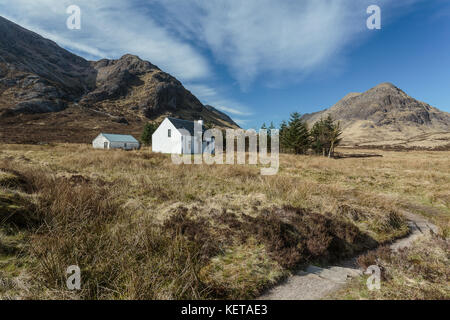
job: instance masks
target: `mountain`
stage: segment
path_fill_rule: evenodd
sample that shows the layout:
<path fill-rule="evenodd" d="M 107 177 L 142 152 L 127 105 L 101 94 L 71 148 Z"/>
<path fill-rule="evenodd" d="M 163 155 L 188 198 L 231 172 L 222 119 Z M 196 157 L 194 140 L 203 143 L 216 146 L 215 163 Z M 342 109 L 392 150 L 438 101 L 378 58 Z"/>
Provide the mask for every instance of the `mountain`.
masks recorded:
<path fill-rule="evenodd" d="M 439 110 L 425 103 L 411 97 L 391 83 L 383 83 L 363 93 L 350 93 L 329 109 L 317 113 L 304 115 L 303 119 L 310 125 L 324 117 L 330 115 L 335 119 L 341 122 L 343 129 L 343 145 L 354 146 L 378 146 L 398 148 L 441 148 L 450 145 L 450 114 Z"/>
<path fill-rule="evenodd" d="M 182 118 L 188 120 L 202 119 L 211 126 L 221 128 L 238 128 L 237 124 L 228 116 L 210 106 L 205 106 L 175 78 L 151 63 L 129 54 L 115 60 L 88 61 L 60 47 L 55 43 L 8 20 L 0 17 L 0 141 L 25 143 L 46 142 L 90 142 L 99 132 L 104 131 L 140 135 L 143 127 L 148 121 L 159 121 L 167 116 Z"/>
<path fill-rule="evenodd" d="M 219 119 L 227 123 L 229 123 L 233 125 L 235 127 L 239 127 L 238 124 L 235 123 L 234 120 L 222 111 L 218 110 L 212 106 L 208 105 L 205 105 L 205 109 L 206 108 L 210 111 Z"/>

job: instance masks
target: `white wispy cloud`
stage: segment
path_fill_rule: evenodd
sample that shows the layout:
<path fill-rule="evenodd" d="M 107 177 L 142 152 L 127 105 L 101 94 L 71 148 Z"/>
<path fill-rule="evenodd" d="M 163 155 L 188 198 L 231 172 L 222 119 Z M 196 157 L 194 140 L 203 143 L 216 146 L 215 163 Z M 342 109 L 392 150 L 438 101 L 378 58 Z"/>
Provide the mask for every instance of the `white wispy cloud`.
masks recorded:
<path fill-rule="evenodd" d="M 241 127 L 245 127 L 249 124 L 250 120 L 238 119 L 232 119 Z"/>
<path fill-rule="evenodd" d="M 248 116 L 252 115 L 252 113 L 244 112 L 240 110 L 232 108 L 222 105 L 219 104 L 217 107 L 219 109 L 225 112 L 226 112 L 237 115 L 244 116 Z"/>
<path fill-rule="evenodd" d="M 367 5 L 376 4 L 382 6 L 383 22 L 395 19 L 397 14 L 423 0 L 279 0 L 119 0 L 0 0 L 0 14 L 55 41 L 61 45 L 93 59 L 104 58 L 116 58 L 126 53 L 132 53 L 152 62 L 184 82 L 195 83 L 188 87 L 205 103 L 210 104 L 228 113 L 244 117 L 252 115 L 251 108 L 227 97 L 226 90 L 224 95 L 204 80 L 214 78 L 214 64 L 226 65 L 231 77 L 237 80 L 242 89 L 248 89 L 257 78 L 266 86 L 278 86 L 296 79 L 305 79 L 314 72 L 332 73 L 341 64 L 349 50 L 375 33 L 366 29 Z M 82 8 L 82 31 L 73 31 L 66 29 L 66 8 L 74 3 Z"/>
<path fill-rule="evenodd" d="M 222 111 L 233 115 L 244 116 L 251 116 L 253 113 L 248 110 L 252 109 L 235 100 L 226 98 L 226 95 L 218 91 L 218 89 L 210 87 L 206 85 L 200 84 L 188 84 L 185 86 L 205 104 L 211 105 L 218 109 Z"/>
<path fill-rule="evenodd" d="M 285 0 L 281 1 L 265 0 L 190 0 L 155 0 L 166 10 L 160 22 L 176 29 L 181 36 L 199 43 L 210 50 L 217 61 L 227 66 L 232 74 L 244 88 L 248 87 L 254 79 L 265 76 L 276 77 L 275 83 L 284 77 L 292 74 L 302 77 L 318 70 L 326 71 L 331 64 L 341 58 L 345 50 L 354 45 L 363 37 L 369 38 L 371 34 L 366 27 L 367 7 L 372 4 L 379 4 L 383 11 L 400 9 L 421 0 L 407 0 L 403 1 L 389 0 Z"/>
<path fill-rule="evenodd" d="M 132 53 L 152 62 L 166 71 L 175 75 L 182 80 L 200 79 L 209 77 L 212 73 L 209 62 L 198 51 L 194 46 L 186 41 L 172 35 L 170 30 L 156 23 L 150 14 L 145 13 L 136 1 L 70 0 L 41 0 L 37 1 L 29 0 L 0 0 L 0 14 L 40 34 L 53 40 L 64 47 L 74 50 L 83 55 L 94 58 L 117 58 L 127 53 Z M 66 26 L 67 15 L 66 8 L 73 4 L 80 6 L 82 15 L 82 30 L 68 30 Z"/>

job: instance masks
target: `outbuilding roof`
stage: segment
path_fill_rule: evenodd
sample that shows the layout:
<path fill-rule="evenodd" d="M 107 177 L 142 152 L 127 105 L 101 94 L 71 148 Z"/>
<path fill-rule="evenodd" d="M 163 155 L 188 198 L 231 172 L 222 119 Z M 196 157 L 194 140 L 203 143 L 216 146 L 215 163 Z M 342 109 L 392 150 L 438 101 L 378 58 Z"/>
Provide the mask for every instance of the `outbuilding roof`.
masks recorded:
<path fill-rule="evenodd" d="M 111 134 L 102 133 L 102 134 L 105 138 L 111 142 L 117 142 L 134 143 L 138 143 L 140 142 L 133 137 L 134 136 L 129 135 Z"/>
<path fill-rule="evenodd" d="M 169 121 L 178 129 L 182 129 L 187 130 L 190 134 L 192 136 L 196 135 L 195 134 L 194 129 L 194 125 L 195 121 L 191 121 L 168 117 Z M 206 132 L 205 131 L 205 128 L 206 127 L 202 126 L 202 133 Z"/>

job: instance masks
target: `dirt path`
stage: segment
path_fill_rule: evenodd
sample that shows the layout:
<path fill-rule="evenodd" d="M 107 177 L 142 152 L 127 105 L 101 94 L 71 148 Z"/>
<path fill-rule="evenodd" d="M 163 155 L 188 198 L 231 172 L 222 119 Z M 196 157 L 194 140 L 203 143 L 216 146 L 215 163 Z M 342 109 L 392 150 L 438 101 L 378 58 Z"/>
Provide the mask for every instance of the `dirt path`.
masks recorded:
<path fill-rule="evenodd" d="M 273 288 L 257 299 L 264 300 L 315 300 L 322 299 L 346 285 L 349 280 L 362 275 L 364 271 L 357 267 L 356 258 L 343 262 L 338 266 L 333 266 L 322 268 L 310 265 L 306 270 L 298 272 L 279 285 Z M 411 232 L 407 237 L 398 240 L 391 244 L 390 248 L 395 251 L 408 247 L 417 239 L 425 234 L 432 232 L 437 233 L 437 227 L 429 222 L 423 217 L 407 212 L 402 212 L 408 222 Z"/>

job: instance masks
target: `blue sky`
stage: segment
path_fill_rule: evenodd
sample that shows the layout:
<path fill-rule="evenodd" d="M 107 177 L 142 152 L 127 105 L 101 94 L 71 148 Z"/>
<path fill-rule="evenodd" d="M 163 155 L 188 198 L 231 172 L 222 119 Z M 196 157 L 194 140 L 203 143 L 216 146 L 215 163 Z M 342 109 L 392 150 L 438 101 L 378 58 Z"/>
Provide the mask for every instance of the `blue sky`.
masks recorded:
<path fill-rule="evenodd" d="M 210 104 L 226 112 L 245 128 L 259 128 L 263 122 L 277 124 L 292 112 L 308 113 L 330 107 L 349 92 L 363 92 L 382 82 L 392 82 L 412 96 L 450 113 L 450 0 L 196 0 L 0 0 L 0 15 L 57 42 L 61 46 L 88 59 L 117 58 L 126 53 L 136 54 L 175 76 L 205 104 Z M 370 30 L 366 28 L 367 6 L 378 4 L 382 11 L 382 30 Z M 70 30 L 66 28 L 67 7 L 74 4 L 81 8 L 81 30 Z"/>

